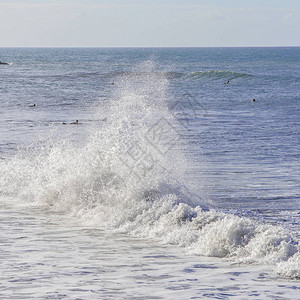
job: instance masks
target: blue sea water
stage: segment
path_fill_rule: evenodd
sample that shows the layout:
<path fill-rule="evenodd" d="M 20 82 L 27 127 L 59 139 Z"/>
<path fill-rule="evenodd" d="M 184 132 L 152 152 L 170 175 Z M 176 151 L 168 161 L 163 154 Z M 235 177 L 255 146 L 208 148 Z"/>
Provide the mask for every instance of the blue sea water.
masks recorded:
<path fill-rule="evenodd" d="M 11 64 L 0 66 L 0 202 L 2 221 L 1 243 L 4 248 L 1 260 L 5 260 L 6 271 L 2 271 L 0 296 L 17 299 L 28 290 L 25 299 L 50 298 L 109 299 L 150 299 L 152 289 L 157 289 L 152 299 L 167 299 L 172 293 L 172 298 L 189 299 L 195 297 L 225 299 L 233 297 L 243 299 L 251 297 L 297 299 L 297 291 L 300 287 L 300 138 L 300 47 L 283 47 L 274 48 L 0 48 L 0 60 Z M 86 268 L 88 289 L 81 288 Z M 42 292 L 31 282 L 46 283 Z M 73 262 L 65 252 L 72 253 L 79 261 Z M 27 252 L 38 251 L 38 260 Z M 26 291 L 23 281 L 31 283 Z M 255 291 L 256 281 L 263 285 Z M 118 266 L 112 260 L 121 260 Z M 60 283 L 55 277 L 63 278 Z"/>

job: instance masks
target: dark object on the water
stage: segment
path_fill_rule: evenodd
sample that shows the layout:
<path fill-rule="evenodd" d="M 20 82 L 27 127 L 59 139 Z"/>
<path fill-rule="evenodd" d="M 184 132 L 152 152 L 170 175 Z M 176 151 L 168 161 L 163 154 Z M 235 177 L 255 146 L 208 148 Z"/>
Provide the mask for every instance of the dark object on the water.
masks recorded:
<path fill-rule="evenodd" d="M 114 85 L 114 82 L 112 82 L 111 85 Z"/>
<path fill-rule="evenodd" d="M 253 98 L 251 101 L 252 102 L 256 102 L 256 99 Z"/>
<path fill-rule="evenodd" d="M 77 120 L 74 122 L 68 123 L 64 122 L 61 124 L 65 125 L 69 124 L 72 125 L 76 125 L 80 124 L 78 120 Z"/>
<path fill-rule="evenodd" d="M 223 84 L 229 84 L 230 81 L 228 79 L 228 81 Z"/>
<path fill-rule="evenodd" d="M 3 62 L 0 61 L 0 65 L 9 65 L 9 63 Z"/>
<path fill-rule="evenodd" d="M 27 107 L 36 107 L 36 104 L 32 104 L 34 105 L 30 105 Z"/>
<path fill-rule="evenodd" d="M 106 116 L 102 121 L 104 122 L 108 121 L 107 120 Z"/>

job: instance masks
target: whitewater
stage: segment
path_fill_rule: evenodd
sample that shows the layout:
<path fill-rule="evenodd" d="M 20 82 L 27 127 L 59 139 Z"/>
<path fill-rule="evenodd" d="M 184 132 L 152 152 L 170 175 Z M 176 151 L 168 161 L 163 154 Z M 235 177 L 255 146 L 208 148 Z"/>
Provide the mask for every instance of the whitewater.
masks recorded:
<path fill-rule="evenodd" d="M 218 82 L 224 93 L 226 79 L 237 84 L 231 88 L 236 91 L 243 80 L 249 88 L 259 76 L 248 69 L 229 71 L 221 67 L 198 71 L 171 70 L 175 65 L 162 67 L 158 64 L 159 58 L 144 59 L 145 52 L 137 63 L 131 58 L 121 62 L 125 70 L 111 70 L 86 72 L 65 70 L 65 62 L 72 63 L 77 59 L 64 50 L 57 66 L 39 60 L 34 71 L 30 60 L 17 71 L 23 76 L 23 89 L 24 97 L 21 101 L 9 88 L 15 79 L 11 73 L 11 81 L 2 76 L 2 104 L 7 108 L 13 103 L 13 110 L 2 111 L 1 132 L 0 190 L 1 238 L 1 283 L 0 296 L 4 299 L 201 299 L 209 298 L 218 299 L 298 299 L 300 285 L 300 250 L 298 190 L 275 185 L 282 177 L 269 179 L 258 185 L 254 178 L 252 189 L 243 181 L 263 173 L 263 156 L 254 172 L 254 165 L 244 167 L 237 157 L 234 165 L 229 165 L 229 156 L 218 156 L 216 147 L 208 156 L 200 146 L 206 125 L 199 127 L 199 122 L 214 124 L 221 122 L 217 108 L 208 103 L 208 98 L 195 96 L 195 91 L 209 95 L 210 87 Z M 226 116 L 229 110 L 220 104 L 225 119 L 224 124 L 234 130 L 240 126 Z M 91 81 L 95 84 L 94 88 L 102 90 L 102 95 L 80 93 L 80 88 L 89 90 Z M 46 84 L 63 94 L 58 96 L 40 94 Z M 299 183 L 297 163 L 293 163 L 290 180 Z M 125 50 L 113 54 L 106 50 L 109 58 L 129 55 Z M 244 117 L 240 98 L 233 111 Z M 210 138 L 219 139 L 211 124 Z M 180 94 L 174 94 L 174 87 L 179 79 Z M 248 137 L 240 134 L 241 144 L 247 144 Z M 87 52 L 75 53 L 88 61 Z M 238 175 L 248 173 L 239 183 Z M 286 78 L 288 84 L 294 85 L 291 78 Z M 92 61 L 94 68 L 99 69 L 97 62 Z M 70 101 L 77 95 L 81 101 Z M 18 68 L 18 63 L 14 62 L 10 67 Z M 72 124 L 75 119 L 79 120 L 78 124 Z"/>

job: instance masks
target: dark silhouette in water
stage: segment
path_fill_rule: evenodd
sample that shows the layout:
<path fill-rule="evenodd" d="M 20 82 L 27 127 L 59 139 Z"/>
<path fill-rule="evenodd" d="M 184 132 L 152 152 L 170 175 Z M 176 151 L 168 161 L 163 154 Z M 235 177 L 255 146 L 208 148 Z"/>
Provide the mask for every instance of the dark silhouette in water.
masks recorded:
<path fill-rule="evenodd" d="M 228 79 L 228 81 L 223 84 L 229 84 L 230 81 Z"/>
<path fill-rule="evenodd" d="M 256 99 L 253 98 L 251 101 L 252 102 L 256 102 Z"/>
<path fill-rule="evenodd" d="M 80 124 L 78 120 L 77 120 L 74 122 L 68 123 L 71 125 L 76 125 Z M 61 123 L 64 125 L 67 125 L 67 123 L 65 122 Z"/>
<path fill-rule="evenodd" d="M 36 104 L 32 104 L 34 105 L 30 105 L 27 107 L 36 107 Z"/>
<path fill-rule="evenodd" d="M 9 63 L 3 62 L 0 61 L 0 65 L 9 65 Z"/>

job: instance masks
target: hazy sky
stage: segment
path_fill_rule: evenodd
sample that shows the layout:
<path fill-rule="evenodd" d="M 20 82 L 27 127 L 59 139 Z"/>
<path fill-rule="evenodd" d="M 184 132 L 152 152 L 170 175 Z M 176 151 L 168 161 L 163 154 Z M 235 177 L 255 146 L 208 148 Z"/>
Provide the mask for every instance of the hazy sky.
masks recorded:
<path fill-rule="evenodd" d="M 300 46 L 300 0 L 172 0 L 56 0 L 0 0 L 0 47 L 12 47 L 16 46 L 35 47 L 108 47 L 205 46 L 282 46 L 287 45 Z"/>

